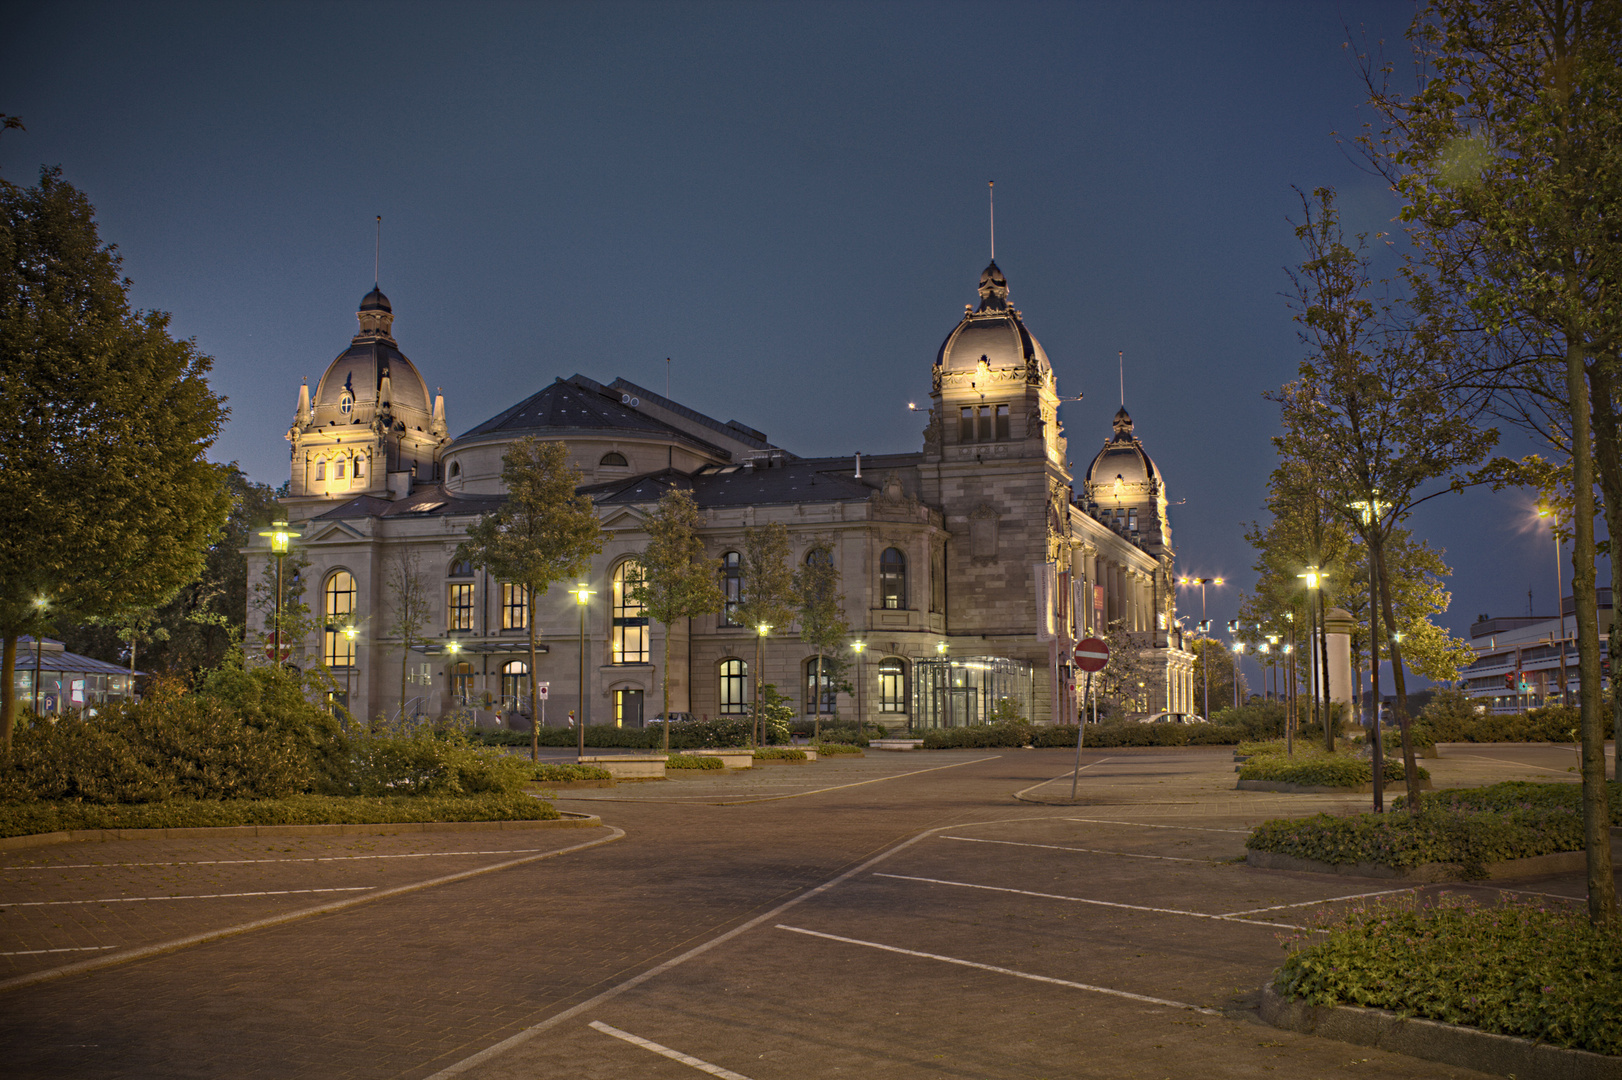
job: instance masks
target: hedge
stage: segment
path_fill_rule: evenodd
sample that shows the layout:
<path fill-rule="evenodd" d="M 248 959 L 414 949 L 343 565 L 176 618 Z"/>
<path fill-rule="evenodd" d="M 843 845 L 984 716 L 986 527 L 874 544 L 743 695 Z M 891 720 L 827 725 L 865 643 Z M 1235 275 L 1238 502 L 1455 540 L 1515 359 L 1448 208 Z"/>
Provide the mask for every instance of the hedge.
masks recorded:
<path fill-rule="evenodd" d="M 545 783 L 562 783 L 592 780 L 612 780 L 614 775 L 608 770 L 599 766 L 573 763 L 538 763 L 529 766 L 529 779 Z"/>
<path fill-rule="evenodd" d="M 96 804 L 81 802 L 40 802 L 0 805 L 0 837 L 86 829 L 126 829 L 276 825 L 399 823 L 438 821 L 553 820 L 561 815 L 548 803 L 522 794 L 493 793 L 468 796 L 339 796 L 295 795 L 277 799 L 183 800 L 133 804 Z"/>
<path fill-rule="evenodd" d="M 1421 726 L 1438 742 L 1544 742 L 1571 743 L 1576 741 L 1575 731 L 1580 727 L 1580 711 L 1572 706 L 1555 705 L 1514 714 L 1494 714 L 1477 712 L 1473 701 L 1458 691 L 1440 691 L 1420 714 Z"/>
<path fill-rule="evenodd" d="M 1561 809 L 1580 814 L 1582 802 L 1582 784 L 1527 781 L 1506 781 L 1491 786 L 1463 789 L 1451 789 L 1424 795 L 1424 805 L 1454 810 L 1508 812 L 1522 810 Z M 1622 827 L 1622 782 L 1607 781 L 1610 824 L 1614 827 Z M 1400 796 L 1393 803 L 1394 808 L 1406 807 L 1406 797 Z"/>
<path fill-rule="evenodd" d="M 717 756 L 675 753 L 668 756 L 665 767 L 669 769 L 698 770 L 719 770 L 724 769 L 725 765 L 721 758 Z"/>
<path fill-rule="evenodd" d="M 1622 929 L 1594 928 L 1580 909 L 1548 910 L 1529 903 L 1479 907 L 1445 897 L 1438 906 L 1424 907 L 1407 898 L 1352 910 L 1311 945 L 1295 949 L 1275 976 L 1274 987 L 1283 996 L 1316 1005 L 1347 1005 L 1375 1008 L 1606 1055 L 1622 1055 Z"/>
<path fill-rule="evenodd" d="M 1239 779 L 1319 786 L 1353 788 L 1373 782 L 1372 762 L 1341 754 L 1301 753 L 1291 756 L 1269 753 L 1254 756 L 1242 764 L 1239 771 Z M 1387 784 L 1400 780 L 1405 774 L 1401 760 L 1387 759 L 1383 770 Z M 1423 767 L 1417 769 L 1419 779 L 1426 780 L 1431 776 Z"/>
<path fill-rule="evenodd" d="M 812 744 L 811 748 L 821 757 L 826 756 L 848 755 L 865 756 L 862 747 L 847 743 L 833 743 L 821 742 Z"/>
<path fill-rule="evenodd" d="M 753 760 L 790 760 L 803 761 L 808 760 L 808 756 L 803 749 L 788 747 L 766 747 L 755 750 L 753 754 Z"/>
<path fill-rule="evenodd" d="M 746 717 L 670 723 L 670 746 L 674 750 L 742 747 L 750 741 L 751 725 Z M 593 748 L 662 749 L 664 745 L 664 723 L 651 723 L 646 728 L 620 728 L 609 725 L 588 725 L 585 730 L 585 745 Z M 527 731 L 473 731 L 468 737 L 488 745 L 531 746 L 531 734 Z M 580 743 L 577 728 L 542 727 L 539 733 L 539 745 L 550 747 L 575 747 Z"/>

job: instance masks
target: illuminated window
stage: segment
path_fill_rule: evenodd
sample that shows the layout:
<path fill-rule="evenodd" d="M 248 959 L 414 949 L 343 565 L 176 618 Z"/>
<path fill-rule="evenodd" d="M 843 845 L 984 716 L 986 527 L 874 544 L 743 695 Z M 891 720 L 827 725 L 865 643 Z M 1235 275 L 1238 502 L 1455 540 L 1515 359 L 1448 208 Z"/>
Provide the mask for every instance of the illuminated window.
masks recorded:
<path fill-rule="evenodd" d="M 904 661 L 890 657 L 879 664 L 879 712 L 884 713 L 907 713 L 906 671 Z"/>
<path fill-rule="evenodd" d="M 735 551 L 730 551 L 721 556 L 724 600 L 721 625 L 728 627 L 740 626 L 736 612 L 741 600 L 742 584 L 741 555 Z"/>
<path fill-rule="evenodd" d="M 366 460 L 364 455 L 357 455 L 354 460 L 353 476 L 356 478 L 362 478 L 365 474 L 365 462 Z"/>
<path fill-rule="evenodd" d="M 351 625 L 356 601 L 356 588 L 354 578 L 349 572 L 339 570 L 327 579 L 323 589 L 324 636 L 323 661 L 329 667 L 353 667 L 355 662 L 355 642 L 343 632 Z"/>
<path fill-rule="evenodd" d="M 474 584 L 470 582 L 451 582 L 448 587 L 448 616 L 447 629 L 454 631 L 471 631 L 474 626 Z"/>
<path fill-rule="evenodd" d="M 527 628 L 528 602 L 528 591 L 525 586 L 511 583 L 504 583 L 500 585 L 501 630 L 521 630 Z"/>
<path fill-rule="evenodd" d="M 622 453 L 616 452 L 610 452 L 602 456 L 599 462 L 600 466 L 612 466 L 623 467 L 628 465 L 628 461 Z"/>
<path fill-rule="evenodd" d="M 614 691 L 615 727 L 641 728 L 643 724 L 644 691 L 640 689 L 621 689 Z"/>
<path fill-rule="evenodd" d="M 318 481 L 324 481 L 326 478 L 326 463 L 324 459 L 316 462 L 315 469 L 315 479 Z"/>
<path fill-rule="evenodd" d="M 884 609 L 898 610 L 907 608 L 906 591 L 906 559 L 901 551 L 892 547 L 885 550 L 881 556 L 880 569 L 880 583 L 881 605 Z"/>
<path fill-rule="evenodd" d="M 527 662 L 514 660 L 506 662 L 501 669 L 501 691 L 504 707 L 527 713 L 529 688 Z"/>
<path fill-rule="evenodd" d="M 808 715 L 818 712 L 826 715 L 835 713 L 837 694 L 827 660 L 822 660 L 820 681 L 818 672 L 819 660 L 814 657 L 807 660 L 804 665 L 804 712 Z"/>
<path fill-rule="evenodd" d="M 474 669 L 472 664 L 466 661 L 456 663 L 451 669 L 450 676 L 452 696 L 459 705 L 468 706 L 474 704 Z"/>
<path fill-rule="evenodd" d="M 626 560 L 615 569 L 612 581 L 612 662 L 620 664 L 642 664 L 648 662 L 649 621 L 645 607 L 631 595 L 640 580 L 640 567 L 635 561 Z"/>
<path fill-rule="evenodd" d="M 345 479 L 345 470 L 346 462 L 344 458 L 335 459 L 334 466 L 334 479 Z"/>
<path fill-rule="evenodd" d="M 719 683 L 720 713 L 733 715 L 747 712 L 749 704 L 747 689 L 747 665 L 743 660 L 734 658 L 721 661 L 719 668 Z"/>

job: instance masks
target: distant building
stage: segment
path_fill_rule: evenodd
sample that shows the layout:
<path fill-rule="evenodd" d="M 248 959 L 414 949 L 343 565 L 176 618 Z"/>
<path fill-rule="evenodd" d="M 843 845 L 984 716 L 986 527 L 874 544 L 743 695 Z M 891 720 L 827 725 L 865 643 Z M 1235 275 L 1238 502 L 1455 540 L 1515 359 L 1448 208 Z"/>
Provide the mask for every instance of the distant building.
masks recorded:
<path fill-rule="evenodd" d="M 1482 616 L 1469 629 L 1476 658 L 1464 673 L 1464 692 L 1494 713 L 1511 713 L 1560 701 L 1561 644 L 1564 640 L 1566 684 L 1569 701 L 1576 703 L 1579 684 L 1574 601 L 1569 595 L 1561 602 L 1564 613 L 1564 639 L 1559 616 Z M 1613 612 L 1611 588 L 1602 587 L 1597 590 L 1599 628 L 1602 657 L 1606 653 Z M 1610 687 L 1609 672 L 1602 685 Z"/>
<path fill-rule="evenodd" d="M 1036 721 L 1074 720 L 1071 655 L 1076 639 L 1118 626 L 1151 655 L 1150 671 L 1133 711 L 1193 710 L 1192 664 L 1175 619 L 1174 560 L 1165 483 L 1123 407 L 1086 472 L 1075 478 L 1057 414 L 1061 398 L 1048 356 L 1008 301 L 1008 283 L 994 262 L 928 367 L 932 401 L 919 452 L 875 456 L 799 457 L 748 424 L 717 420 L 626 380 L 559 379 L 453 440 L 446 431 L 445 406 L 394 342 L 392 305 L 376 288 L 360 304 L 360 330 L 311 391 L 301 387 L 291 429 L 290 518 L 300 529 L 311 607 L 326 628 L 304 647 L 335 673 L 356 716 L 466 709 L 478 723 L 526 723 L 528 664 L 523 591 L 453 557 L 469 523 L 503 501 L 502 454 L 525 435 L 566 443 L 608 537 L 589 574 L 583 688 L 577 605 L 563 582 L 541 599 L 539 678 L 550 686 L 548 722 L 559 723 L 571 708 L 593 723 L 640 725 L 658 710 L 664 633 L 628 595 L 627 568 L 647 542 L 642 519 L 673 486 L 692 491 L 728 597 L 739 596 L 744 529 L 774 521 L 786 524 L 799 561 L 813 542 L 831 543 L 854 636 L 866 642 L 850 691 L 816 683 L 815 655 L 788 627 L 772 631 L 761 678 L 778 686 L 805 716 L 835 713 L 914 729 L 984 723 L 1006 698 Z M 728 608 L 672 629 L 670 678 L 673 709 L 703 717 L 745 712 L 754 692 L 754 629 L 740 624 Z M 409 692 L 400 701 L 401 642 L 393 633 L 389 570 L 405 552 L 416 557 L 434 585 L 433 642 L 405 658 Z M 261 540 L 250 552 L 250 573 L 258 575 L 269 556 Z"/>
<path fill-rule="evenodd" d="M 18 640 L 14 679 L 15 698 L 20 708 L 36 710 L 42 715 L 52 715 L 114 701 L 130 699 L 134 697 L 134 678 L 127 668 L 65 651 L 64 643 L 50 639 L 22 636 Z"/>

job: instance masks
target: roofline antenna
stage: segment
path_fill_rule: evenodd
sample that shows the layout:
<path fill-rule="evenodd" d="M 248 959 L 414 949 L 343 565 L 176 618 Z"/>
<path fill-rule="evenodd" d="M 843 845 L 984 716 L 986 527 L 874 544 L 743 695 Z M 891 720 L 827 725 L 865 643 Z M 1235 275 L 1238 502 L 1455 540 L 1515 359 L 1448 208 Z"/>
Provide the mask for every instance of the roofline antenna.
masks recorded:
<path fill-rule="evenodd" d="M 988 181 L 988 205 L 990 225 L 990 240 L 991 262 L 995 262 L 995 227 L 994 204 L 994 181 Z"/>
<path fill-rule="evenodd" d="M 380 248 L 381 226 L 382 217 L 379 214 L 376 219 L 376 240 L 374 252 L 374 288 L 378 288 L 380 281 Z"/>

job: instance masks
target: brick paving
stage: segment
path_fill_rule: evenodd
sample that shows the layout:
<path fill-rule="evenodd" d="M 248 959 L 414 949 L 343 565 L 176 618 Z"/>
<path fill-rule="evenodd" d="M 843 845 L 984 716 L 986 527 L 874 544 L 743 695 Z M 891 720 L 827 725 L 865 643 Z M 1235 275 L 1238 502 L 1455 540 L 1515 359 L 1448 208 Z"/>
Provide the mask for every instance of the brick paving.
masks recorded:
<path fill-rule="evenodd" d="M 610 844 L 9 993 L 0 1022 L 9 1076 L 426 1077 L 712 939 L 925 830 L 952 825 L 876 866 L 464 1073 L 472 1077 L 682 1077 L 698 1072 L 588 1026 L 595 1019 L 752 1077 L 1306 1076 L 1469 1077 L 1477 1074 L 1258 1026 L 1244 1006 L 1282 954 L 1277 929 L 1137 910 L 1146 906 L 1214 914 L 1355 893 L 1364 882 L 1249 869 L 1224 861 L 1242 853 L 1243 830 L 1265 817 L 1362 806 L 1358 798 L 1237 793 L 1225 748 L 1088 752 L 1078 805 L 1017 802 L 1013 794 L 1066 772 L 1070 751 L 986 751 L 874 755 L 688 781 L 565 792 L 560 806 L 597 813 L 627 836 Z M 584 830 L 563 833 L 443 834 L 275 842 L 123 841 L 11 852 L 0 858 L 0 900 L 104 898 L 153 890 L 246 891 L 244 886 L 330 887 L 430 877 L 482 856 L 198 865 L 205 859 L 395 855 L 575 844 Z M 107 943 L 103 935 L 169 932 L 222 917 L 227 900 L 22 909 L 0 904 L 7 941 Z M 1560 779 L 1570 750 L 1477 747 L 1427 763 L 1441 785 L 1531 776 Z M 779 930 L 774 923 L 1227 1011 L 1210 1016 Z M 1539 890 L 1581 895 L 1570 875 L 1535 883 Z M 1052 895 L 1138 906 L 1110 909 Z M 251 902 L 305 905 L 297 895 Z M 65 962 L 55 953 L 30 968 Z"/>

